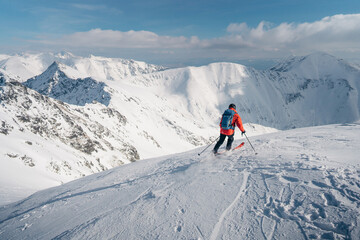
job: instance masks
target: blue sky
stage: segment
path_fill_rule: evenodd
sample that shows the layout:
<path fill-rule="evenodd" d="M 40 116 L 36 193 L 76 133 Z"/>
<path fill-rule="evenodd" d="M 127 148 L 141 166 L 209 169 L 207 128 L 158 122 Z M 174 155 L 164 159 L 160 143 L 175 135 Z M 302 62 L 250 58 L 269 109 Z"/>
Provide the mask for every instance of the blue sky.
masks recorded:
<path fill-rule="evenodd" d="M 264 0 L 156 0 L 129 0 L 125 1 L 105 0 L 70 1 L 36 0 L 0 0 L 0 53 L 11 54 L 26 51 L 69 51 L 79 55 L 95 54 L 112 57 L 131 58 L 164 65 L 198 65 L 216 61 L 258 61 L 284 57 L 292 54 L 297 55 L 307 54 L 316 51 L 325 51 L 344 58 L 354 58 L 360 54 L 360 0 L 278 0 L 274 1 Z"/>

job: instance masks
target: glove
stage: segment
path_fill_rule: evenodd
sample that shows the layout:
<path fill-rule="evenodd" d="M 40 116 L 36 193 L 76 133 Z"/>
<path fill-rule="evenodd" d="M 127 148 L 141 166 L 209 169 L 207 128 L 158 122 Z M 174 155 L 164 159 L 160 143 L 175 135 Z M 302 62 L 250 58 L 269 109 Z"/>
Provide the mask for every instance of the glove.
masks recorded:
<path fill-rule="evenodd" d="M 247 131 L 243 131 L 241 134 L 242 137 L 246 132 Z"/>

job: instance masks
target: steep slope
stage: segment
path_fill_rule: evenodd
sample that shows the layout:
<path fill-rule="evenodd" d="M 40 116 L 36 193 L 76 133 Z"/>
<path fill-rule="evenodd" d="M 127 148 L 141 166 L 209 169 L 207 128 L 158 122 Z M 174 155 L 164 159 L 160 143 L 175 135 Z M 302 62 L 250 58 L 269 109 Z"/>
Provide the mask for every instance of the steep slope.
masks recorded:
<path fill-rule="evenodd" d="M 359 69 L 341 59 L 336 58 L 326 53 L 316 53 L 308 56 L 291 58 L 271 69 L 279 73 L 284 73 L 285 77 L 289 75 L 298 81 L 292 91 L 287 94 L 287 99 L 291 106 L 292 110 L 296 109 L 299 113 L 309 116 L 307 120 L 310 125 L 318 125 L 339 122 L 350 122 L 359 119 L 360 99 L 359 95 L 360 83 L 360 78 Z"/>
<path fill-rule="evenodd" d="M 360 179 L 358 175 L 360 168 L 358 157 L 360 153 L 359 145 L 360 123 L 335 125 L 279 132 L 250 139 L 259 153 L 255 155 L 247 143 L 242 150 L 215 158 L 210 153 L 197 157 L 199 149 L 185 153 L 142 161 L 116 168 L 71 182 L 58 187 L 39 192 L 22 201 L 0 208 L 0 238 L 9 239 L 33 238 L 38 239 L 212 239 L 357 239 L 360 233 Z"/>
<path fill-rule="evenodd" d="M 6 70 L 6 72 L 15 76 L 19 76 L 21 82 L 25 81 L 44 72 L 54 61 L 64 64 L 78 72 L 78 76 L 75 78 L 85 78 L 89 77 L 97 79 L 119 80 L 125 77 L 149 73 L 156 71 L 163 70 L 164 67 L 154 65 L 139 61 L 129 60 L 117 58 L 111 58 L 99 57 L 91 55 L 88 57 L 80 57 L 68 52 L 62 52 L 58 53 L 25 53 L 12 56 L 8 55 L 1 55 L 0 60 L 0 69 Z"/>
<path fill-rule="evenodd" d="M 71 106 L 40 94 L 33 90 L 27 88 L 5 75 L 0 73 L 0 139 L 1 143 L 0 154 L 0 183 L 1 187 L 0 194 L 0 204 L 19 199 L 38 190 L 63 183 L 92 173 L 101 171 L 133 161 L 139 160 L 139 154 L 134 146 L 125 138 L 124 127 L 127 123 L 126 118 L 118 111 L 100 104 L 93 104 L 90 110 L 79 107 Z M 105 118 L 107 121 L 107 125 L 102 124 Z"/>

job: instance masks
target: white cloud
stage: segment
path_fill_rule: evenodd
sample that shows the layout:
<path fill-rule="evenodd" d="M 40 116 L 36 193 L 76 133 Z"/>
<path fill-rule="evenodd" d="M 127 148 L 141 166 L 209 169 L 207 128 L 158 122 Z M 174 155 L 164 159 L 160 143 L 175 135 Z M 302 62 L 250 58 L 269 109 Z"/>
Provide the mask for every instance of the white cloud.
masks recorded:
<path fill-rule="evenodd" d="M 326 17 L 318 21 L 310 23 L 303 23 L 299 24 L 291 23 L 283 23 L 273 28 L 270 23 L 262 22 L 255 28 L 250 29 L 245 23 L 236 24 L 234 23 L 230 24 L 227 29 L 233 39 L 241 37 L 242 44 L 246 43 L 251 46 L 261 49 L 303 50 L 309 50 L 313 49 L 320 50 L 331 50 L 332 48 L 345 49 L 352 47 L 359 46 L 360 34 L 360 14 L 352 14 L 350 15 L 335 15 L 330 17 Z"/>
<path fill-rule="evenodd" d="M 249 28 L 246 23 L 239 23 L 241 24 L 236 23 L 232 23 L 227 27 L 227 31 L 230 33 L 243 33 L 247 34 L 249 32 Z"/>
<path fill-rule="evenodd" d="M 188 38 L 184 37 L 160 36 L 155 33 L 148 31 L 131 31 L 125 32 L 110 30 L 94 29 L 87 32 L 79 32 L 69 35 L 64 36 L 57 40 L 39 40 L 38 42 L 45 44 L 69 46 L 75 47 L 80 46 L 111 48 L 158 48 L 186 48 L 199 42 L 197 37 Z"/>
<path fill-rule="evenodd" d="M 151 54 L 157 53 L 163 57 L 166 57 L 166 53 L 178 54 L 180 58 L 190 58 L 194 59 L 203 57 L 228 60 L 239 58 L 246 58 L 277 57 L 281 54 L 286 55 L 291 53 L 296 54 L 301 54 L 313 51 L 340 52 L 346 52 L 359 53 L 360 49 L 360 14 L 351 14 L 347 15 L 335 15 L 330 17 L 326 17 L 318 21 L 302 23 L 283 23 L 276 26 L 268 22 L 262 21 L 254 28 L 249 27 L 246 23 L 232 23 L 227 26 L 227 34 L 218 38 L 206 39 L 200 39 L 195 36 L 191 37 L 177 36 L 164 36 L 148 31 L 130 31 L 126 32 L 111 30 L 94 29 L 86 32 L 79 32 L 61 37 L 60 39 L 40 39 L 35 42 L 47 45 L 72 49 L 77 48 L 88 49 L 90 54 L 96 49 L 101 48 L 103 53 L 109 52 L 113 53 L 121 50 L 131 54 L 131 49 L 138 53 L 141 51 L 143 56 L 149 54 L 145 58 L 149 59 Z"/>
<path fill-rule="evenodd" d="M 332 47 L 341 48 L 345 49 L 352 46 L 358 46 L 360 38 L 360 14 L 352 14 L 350 15 L 337 15 L 330 17 L 326 17 L 318 21 L 311 23 L 303 23 L 299 24 L 291 23 L 283 23 L 278 26 L 271 28 L 269 24 L 261 22 L 257 28 L 251 29 L 245 29 L 244 24 L 233 24 L 228 27 L 228 30 L 232 30 L 232 34 L 236 36 L 242 36 L 243 41 L 250 43 L 258 48 L 263 48 L 274 49 L 278 48 L 283 49 L 291 49 L 295 50 L 314 49 L 323 48 L 320 50 L 331 50 Z M 235 31 L 241 30 L 239 33 Z"/>

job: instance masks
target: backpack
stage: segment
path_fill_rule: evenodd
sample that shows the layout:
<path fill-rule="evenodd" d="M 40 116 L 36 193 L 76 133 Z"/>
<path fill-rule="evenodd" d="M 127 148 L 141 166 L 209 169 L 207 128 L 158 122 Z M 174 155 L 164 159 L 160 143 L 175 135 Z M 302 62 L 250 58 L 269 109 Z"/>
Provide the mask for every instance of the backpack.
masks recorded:
<path fill-rule="evenodd" d="M 236 112 L 230 109 L 228 109 L 223 113 L 222 117 L 221 126 L 222 129 L 226 130 L 231 129 L 235 129 L 235 127 L 236 126 L 232 125 L 233 117 L 235 113 Z"/>

